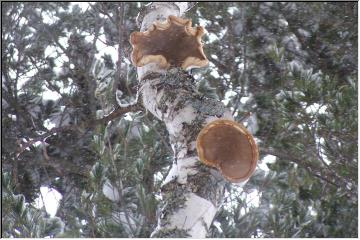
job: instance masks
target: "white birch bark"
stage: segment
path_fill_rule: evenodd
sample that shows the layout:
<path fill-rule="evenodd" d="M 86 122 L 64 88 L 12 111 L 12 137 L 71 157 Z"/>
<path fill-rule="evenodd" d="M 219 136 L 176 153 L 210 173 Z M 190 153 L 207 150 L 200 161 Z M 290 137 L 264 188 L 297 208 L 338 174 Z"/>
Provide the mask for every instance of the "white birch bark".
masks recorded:
<path fill-rule="evenodd" d="M 140 92 L 145 108 L 165 123 L 169 133 L 171 145 L 174 152 L 174 160 L 170 172 L 162 186 L 163 205 L 158 220 L 158 225 L 151 237 L 182 237 L 205 238 L 218 208 L 222 200 L 224 188 L 224 181 L 217 171 L 200 163 L 196 153 L 195 144 L 197 135 L 206 123 L 220 118 L 233 120 L 231 114 L 220 101 L 203 97 L 195 89 L 194 79 L 184 71 L 178 68 L 173 68 L 166 71 L 159 69 L 157 64 L 148 64 L 137 69 L 140 83 Z M 181 16 L 187 9 L 187 3 L 177 3 L 157 2 L 147 6 L 140 31 L 145 31 L 155 20 L 165 20 L 168 15 Z"/>

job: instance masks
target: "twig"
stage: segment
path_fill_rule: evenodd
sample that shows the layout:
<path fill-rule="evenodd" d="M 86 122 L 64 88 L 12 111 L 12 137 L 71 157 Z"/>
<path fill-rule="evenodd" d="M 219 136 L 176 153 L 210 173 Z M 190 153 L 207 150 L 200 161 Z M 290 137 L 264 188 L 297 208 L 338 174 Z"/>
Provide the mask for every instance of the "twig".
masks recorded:
<path fill-rule="evenodd" d="M 249 118 L 252 114 L 251 112 L 245 112 L 238 122 L 242 123 L 243 122 Z"/>
<path fill-rule="evenodd" d="M 136 235 L 135 234 L 135 230 L 133 228 L 132 224 L 131 224 L 128 211 L 126 209 L 125 204 L 123 201 L 124 199 L 123 194 L 123 190 L 122 175 L 120 171 L 119 172 L 116 166 L 115 161 L 115 160 L 111 144 L 109 137 L 107 140 L 109 149 L 110 153 L 109 151 L 110 158 L 112 162 L 113 167 L 115 170 L 116 179 L 118 179 L 119 180 L 114 182 L 116 188 L 117 188 L 119 195 L 119 199 L 121 202 L 119 206 L 120 206 L 120 208 L 124 213 L 127 224 L 131 232 L 132 236 Z M 125 143 L 126 135 L 124 139 L 123 137 L 124 144 Z M 126 153 L 126 147 L 124 153 L 125 155 Z M 123 158 L 126 159 L 126 158 L 127 157 Z"/>
<path fill-rule="evenodd" d="M 312 164 L 296 158 L 293 156 L 289 154 L 289 155 L 284 154 L 279 152 L 275 152 L 271 150 L 267 149 L 261 149 L 261 152 L 265 154 L 269 154 L 277 157 L 281 160 L 288 160 L 297 164 L 301 166 L 310 173 L 314 175 L 316 177 L 336 187 L 340 187 L 337 183 L 329 180 L 329 179 L 322 176 L 318 174 L 311 170 L 317 170 L 315 166 Z"/>
<path fill-rule="evenodd" d="M 32 145 L 36 142 L 38 141 L 42 141 L 42 142 L 48 137 L 56 133 L 72 130 L 75 130 L 83 128 L 91 129 L 100 124 L 106 123 L 113 119 L 114 119 L 121 116 L 126 113 L 131 112 L 139 111 L 143 109 L 143 107 L 138 103 L 125 107 L 116 107 L 111 113 L 104 117 L 100 119 L 91 120 L 79 123 L 80 124 L 57 127 L 53 128 L 46 133 L 39 136 L 20 146 L 20 149 L 17 151 L 16 156 L 19 157 L 19 156 L 24 150 Z"/>

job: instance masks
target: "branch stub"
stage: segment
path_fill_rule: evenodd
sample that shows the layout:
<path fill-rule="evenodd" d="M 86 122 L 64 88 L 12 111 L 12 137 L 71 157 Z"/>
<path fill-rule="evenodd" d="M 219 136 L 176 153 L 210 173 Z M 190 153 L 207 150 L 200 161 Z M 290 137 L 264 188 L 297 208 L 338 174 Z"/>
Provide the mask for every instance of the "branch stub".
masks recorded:
<path fill-rule="evenodd" d="M 234 121 L 221 119 L 212 122 L 206 125 L 200 132 L 197 138 L 196 145 L 197 150 L 200 161 L 207 165 L 218 168 L 222 175 L 228 180 L 236 183 L 245 181 L 252 175 L 255 170 L 258 158 L 258 149 L 252 135 L 248 132 L 244 126 Z"/>
<path fill-rule="evenodd" d="M 181 67 L 186 70 L 189 68 L 200 67 L 204 67 L 209 63 L 203 51 L 201 38 L 204 34 L 204 28 L 200 26 L 195 27 L 191 27 L 191 20 L 185 19 L 170 15 L 165 22 L 156 22 L 151 25 L 147 31 L 143 32 L 133 32 L 130 36 L 130 42 L 133 48 L 131 59 L 134 65 L 138 67 L 141 67 L 149 63 L 158 63 L 159 67 L 165 69 L 169 68 L 170 66 L 177 67 Z"/>

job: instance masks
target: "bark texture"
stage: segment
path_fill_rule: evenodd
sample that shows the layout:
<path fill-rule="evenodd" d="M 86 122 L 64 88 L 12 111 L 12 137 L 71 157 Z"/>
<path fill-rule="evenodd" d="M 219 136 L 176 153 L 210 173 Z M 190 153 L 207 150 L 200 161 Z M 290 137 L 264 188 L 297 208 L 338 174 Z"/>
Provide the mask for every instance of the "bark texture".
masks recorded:
<path fill-rule="evenodd" d="M 151 237 L 183 237 L 202 238 L 206 237 L 207 231 L 210 226 L 218 208 L 222 201 L 225 182 L 217 170 L 205 166 L 198 159 L 195 147 L 196 138 L 201 129 L 208 123 L 217 119 L 226 119 L 233 120 L 231 114 L 220 101 L 204 97 L 196 91 L 194 78 L 181 68 L 171 68 L 166 71 L 159 68 L 157 64 L 152 63 L 138 68 L 138 74 L 140 85 L 140 92 L 145 108 L 165 123 L 169 133 L 171 145 L 174 152 L 174 160 L 170 172 L 162 186 L 162 207 L 158 217 L 158 225 Z M 168 15 L 180 16 L 186 11 L 187 3 L 167 3 L 161 2 L 148 5 L 141 26 L 141 31 L 145 31 L 154 21 L 159 20 L 164 21 Z"/>

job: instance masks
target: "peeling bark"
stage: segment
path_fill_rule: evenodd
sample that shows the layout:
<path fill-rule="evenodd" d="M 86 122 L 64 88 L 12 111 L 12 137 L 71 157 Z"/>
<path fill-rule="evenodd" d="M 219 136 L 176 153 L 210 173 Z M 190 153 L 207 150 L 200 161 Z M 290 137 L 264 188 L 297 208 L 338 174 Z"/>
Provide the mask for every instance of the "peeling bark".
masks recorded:
<path fill-rule="evenodd" d="M 182 237 L 205 238 L 208 230 L 219 206 L 222 201 L 225 182 L 217 170 L 205 166 L 200 162 L 196 153 L 196 138 L 201 129 L 208 123 L 217 119 L 226 119 L 233 120 L 231 113 L 220 101 L 204 97 L 196 91 L 193 77 L 180 68 L 171 68 L 166 71 L 159 68 L 157 64 L 151 63 L 137 69 L 140 85 L 139 90 L 143 100 L 144 107 L 159 119 L 164 122 L 169 133 L 170 141 L 174 154 L 174 160 L 170 171 L 162 186 L 162 193 L 163 203 L 158 220 L 158 225 L 151 237 Z M 168 15 L 180 16 L 186 11 L 187 3 L 166 3 L 153 3 L 148 6 L 142 22 L 141 31 L 145 31 L 155 20 L 165 20 Z"/>

